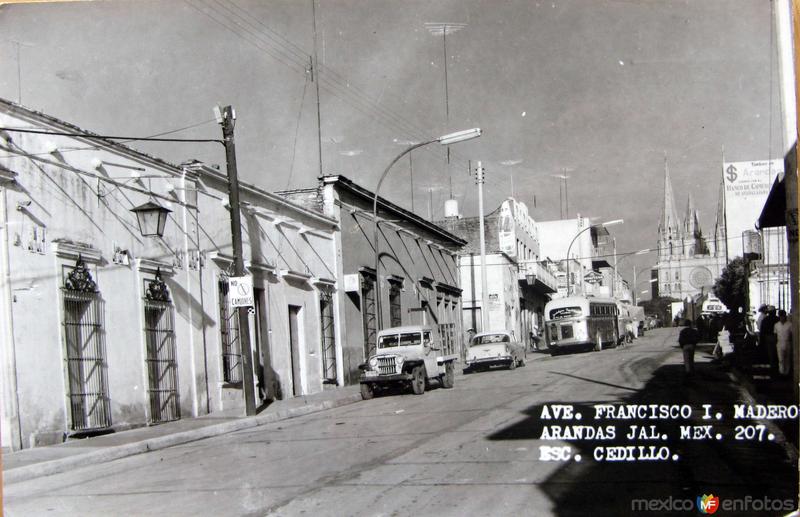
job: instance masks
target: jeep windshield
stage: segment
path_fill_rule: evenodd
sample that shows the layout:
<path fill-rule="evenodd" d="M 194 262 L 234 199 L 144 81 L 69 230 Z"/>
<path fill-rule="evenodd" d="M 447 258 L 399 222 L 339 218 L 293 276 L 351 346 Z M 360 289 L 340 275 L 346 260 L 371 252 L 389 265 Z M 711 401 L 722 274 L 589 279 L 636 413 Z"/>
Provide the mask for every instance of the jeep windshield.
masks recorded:
<path fill-rule="evenodd" d="M 411 333 L 405 333 L 380 336 L 378 346 L 379 349 L 396 347 L 401 346 L 419 346 L 422 342 L 420 332 L 415 332 Z"/>

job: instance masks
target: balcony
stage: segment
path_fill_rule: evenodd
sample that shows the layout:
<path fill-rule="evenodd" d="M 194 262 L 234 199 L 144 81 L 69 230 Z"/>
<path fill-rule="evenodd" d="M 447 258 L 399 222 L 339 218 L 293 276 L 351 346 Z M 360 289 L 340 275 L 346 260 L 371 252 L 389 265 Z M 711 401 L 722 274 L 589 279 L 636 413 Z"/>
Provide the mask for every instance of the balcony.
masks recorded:
<path fill-rule="evenodd" d="M 519 265 L 518 280 L 545 293 L 557 293 L 558 283 L 554 275 L 546 268 L 539 263 L 535 262 L 521 262 Z"/>

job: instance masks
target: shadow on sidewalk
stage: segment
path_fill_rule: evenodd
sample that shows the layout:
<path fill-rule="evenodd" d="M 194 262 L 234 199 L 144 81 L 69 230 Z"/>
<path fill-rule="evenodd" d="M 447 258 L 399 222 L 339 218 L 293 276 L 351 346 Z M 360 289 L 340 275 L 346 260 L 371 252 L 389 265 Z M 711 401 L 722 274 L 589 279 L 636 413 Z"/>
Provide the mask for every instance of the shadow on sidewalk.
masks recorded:
<path fill-rule="evenodd" d="M 490 435 L 489 440 L 540 440 L 545 425 L 606 427 L 614 425 L 616 436 L 608 439 L 539 441 L 537 445 L 570 446 L 573 457 L 542 483 L 541 488 L 552 499 L 554 515 L 644 515 L 646 508 L 632 506 L 634 500 L 657 500 L 651 515 L 692 515 L 685 511 L 671 511 L 664 505 L 669 498 L 691 501 L 694 506 L 699 495 L 710 494 L 720 497 L 721 504 L 726 500 L 750 498 L 754 500 L 789 500 L 792 508 L 785 511 L 759 512 L 756 505 L 745 510 L 720 512 L 726 515 L 784 515 L 797 506 L 798 468 L 791 463 L 782 445 L 772 441 L 735 440 L 736 426 L 754 424 L 746 420 L 733 420 L 733 404 L 740 402 L 738 389 L 719 365 L 700 362 L 693 378 L 687 379 L 680 364 L 669 364 L 656 369 L 646 386 L 620 401 L 623 406 L 656 404 L 692 406 L 689 420 L 654 420 L 639 418 L 627 420 L 595 420 L 595 402 L 569 403 L 584 417 L 580 420 L 542 420 L 542 404 L 525 409 L 526 418 Z M 594 456 L 599 450 L 607 457 L 610 446 L 645 445 L 645 452 L 656 454 L 666 451 L 668 459 L 661 461 L 595 461 Z M 681 425 L 702 425 L 713 424 L 712 438 L 703 440 L 680 439 Z M 625 437 L 633 425 L 649 434 L 652 424 L 657 428 L 657 439 L 640 438 L 629 440 Z M 722 420 L 704 420 L 703 404 L 712 404 L 711 414 L 722 413 Z M 586 382 L 597 384 L 599 389 L 607 385 L 604 381 L 585 378 Z M 574 461 L 574 454 L 581 454 L 581 462 Z M 723 439 L 715 439 L 718 432 Z M 690 509 L 697 514 L 697 506 Z"/>

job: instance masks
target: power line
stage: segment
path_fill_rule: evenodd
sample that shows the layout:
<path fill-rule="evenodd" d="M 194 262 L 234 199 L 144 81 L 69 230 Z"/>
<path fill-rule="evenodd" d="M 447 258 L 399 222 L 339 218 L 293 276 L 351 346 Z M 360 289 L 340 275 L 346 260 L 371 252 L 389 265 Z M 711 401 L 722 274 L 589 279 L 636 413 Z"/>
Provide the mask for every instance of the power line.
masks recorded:
<path fill-rule="evenodd" d="M 212 122 L 216 122 L 215 119 L 211 119 L 172 130 L 154 134 L 147 137 L 148 138 L 163 136 L 168 134 L 172 134 L 201 126 Z M 64 153 L 89 150 L 98 150 L 98 145 L 91 145 L 93 146 L 79 147 L 59 148 L 59 153 Z M 49 152 L 43 152 L 41 153 L 26 154 L 26 156 L 33 157 L 42 156 L 50 154 Z M 118 143 L 125 144 L 131 140 L 122 140 Z"/>
<path fill-rule="evenodd" d="M 109 135 L 99 135 L 91 133 L 60 132 L 4 127 L 0 127 L 0 131 L 48 135 L 86 138 L 112 140 L 141 141 L 176 142 L 203 143 L 208 143 L 212 142 L 217 143 L 224 144 L 223 140 L 213 139 L 186 139 L 147 137 L 113 136 Z"/>
<path fill-rule="evenodd" d="M 225 2 L 246 15 L 237 14 L 230 9 L 216 2 L 227 14 L 203 2 L 207 10 L 200 9 L 187 0 L 191 7 L 273 57 L 280 62 L 298 73 L 306 74 L 306 61 L 308 54 L 300 47 L 271 29 L 244 9 L 229 2 Z M 403 117 L 374 101 L 361 90 L 351 84 L 349 80 L 324 65 L 318 65 L 318 72 L 320 83 L 327 91 L 349 103 L 357 110 L 367 116 L 372 117 L 377 113 L 379 117 L 379 121 L 389 129 L 398 130 L 411 136 L 416 139 L 428 138 L 430 136 Z M 250 19 L 264 28 L 260 30 Z M 429 153 L 434 154 L 433 149 L 425 149 Z M 280 48 L 275 48 L 276 43 Z"/>

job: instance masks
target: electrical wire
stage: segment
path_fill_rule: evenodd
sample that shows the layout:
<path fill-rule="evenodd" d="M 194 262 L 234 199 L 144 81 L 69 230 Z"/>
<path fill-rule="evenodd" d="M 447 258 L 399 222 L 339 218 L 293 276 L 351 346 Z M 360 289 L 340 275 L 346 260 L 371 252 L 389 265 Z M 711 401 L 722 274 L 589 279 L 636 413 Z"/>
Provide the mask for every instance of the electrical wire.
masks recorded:
<path fill-rule="evenodd" d="M 180 139 L 170 138 L 148 137 L 115 136 L 107 135 L 99 135 L 85 132 L 81 133 L 73 132 L 59 132 L 28 129 L 4 127 L 0 127 L 0 131 L 58 136 L 76 137 L 109 140 L 125 140 L 130 142 L 137 141 L 175 142 L 206 143 L 218 143 L 224 145 L 224 141 L 217 139 Z"/>
<path fill-rule="evenodd" d="M 244 15 L 234 13 L 233 10 L 222 5 L 219 0 L 214 2 L 228 13 L 223 12 L 208 3 L 202 3 L 208 10 L 202 10 L 186 0 L 191 7 L 278 60 L 298 73 L 305 73 L 307 53 L 301 48 L 271 29 L 246 10 L 230 2 L 225 2 Z M 320 83 L 328 92 L 343 100 L 360 112 L 372 118 L 377 112 L 381 124 L 392 130 L 399 130 L 417 140 L 430 137 L 406 119 L 376 101 L 369 98 L 363 91 L 352 85 L 350 81 L 326 66 L 318 64 Z M 433 156 L 437 156 L 431 148 L 425 150 Z M 264 29 L 257 28 L 248 18 L 254 21 Z M 467 162 L 463 158 L 457 157 L 458 161 Z M 276 43 L 280 48 L 276 49 Z"/>
<path fill-rule="evenodd" d="M 145 138 L 150 138 L 162 136 L 175 133 L 202 126 L 212 122 L 216 122 L 216 119 L 210 119 L 205 121 L 193 124 L 172 130 L 154 134 Z M 59 153 L 66 153 L 78 151 L 95 150 L 100 149 L 95 145 L 93 146 L 59 148 Z M 32 157 L 45 156 L 51 153 L 48 152 L 44 152 L 38 153 L 27 154 L 26 156 Z M 134 140 L 122 140 L 116 143 L 125 144 Z"/>

